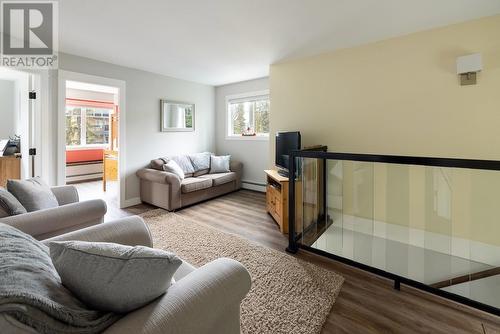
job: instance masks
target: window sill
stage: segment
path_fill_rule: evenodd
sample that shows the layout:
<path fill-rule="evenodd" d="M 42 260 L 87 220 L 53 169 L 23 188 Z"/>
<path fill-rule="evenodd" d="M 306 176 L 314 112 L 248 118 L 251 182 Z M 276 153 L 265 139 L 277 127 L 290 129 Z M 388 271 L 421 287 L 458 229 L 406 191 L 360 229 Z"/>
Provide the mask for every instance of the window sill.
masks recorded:
<path fill-rule="evenodd" d="M 269 140 L 269 136 L 226 136 L 225 138 L 226 140 L 245 141 L 267 141 Z"/>

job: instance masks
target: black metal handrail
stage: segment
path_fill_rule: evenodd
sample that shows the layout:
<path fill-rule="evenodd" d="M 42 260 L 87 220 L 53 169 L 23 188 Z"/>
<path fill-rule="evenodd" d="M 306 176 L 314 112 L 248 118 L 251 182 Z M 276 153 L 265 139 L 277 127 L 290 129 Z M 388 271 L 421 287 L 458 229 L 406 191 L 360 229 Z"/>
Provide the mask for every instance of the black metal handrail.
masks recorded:
<path fill-rule="evenodd" d="M 296 163 L 297 158 L 306 158 L 319 159 L 326 163 L 326 160 L 336 160 L 366 162 L 435 167 L 460 168 L 481 170 L 500 171 L 500 161 L 492 160 L 486 160 L 451 158 L 425 157 L 347 153 L 329 152 L 309 150 L 291 151 L 289 162 L 290 160 L 289 173 L 290 177 L 289 182 L 289 244 L 285 251 L 292 253 L 296 253 L 300 248 L 347 264 L 384 277 L 394 281 L 394 288 L 399 290 L 401 283 L 408 285 L 472 307 L 500 316 L 500 309 L 474 300 L 439 289 L 411 279 L 367 265 L 299 243 L 295 229 L 295 181 L 297 168 Z M 323 177 L 324 189 L 326 189 L 326 177 Z"/>
<path fill-rule="evenodd" d="M 434 167 L 465 168 L 470 169 L 491 170 L 500 171 L 500 161 L 492 160 L 465 159 L 459 158 L 420 157 L 412 156 L 381 155 L 369 154 L 344 153 L 312 151 L 307 150 L 302 151 L 293 151 L 290 156 L 291 161 L 298 157 L 323 159 L 334 160 L 343 160 L 365 162 L 385 163 L 409 165 L 416 165 Z"/>

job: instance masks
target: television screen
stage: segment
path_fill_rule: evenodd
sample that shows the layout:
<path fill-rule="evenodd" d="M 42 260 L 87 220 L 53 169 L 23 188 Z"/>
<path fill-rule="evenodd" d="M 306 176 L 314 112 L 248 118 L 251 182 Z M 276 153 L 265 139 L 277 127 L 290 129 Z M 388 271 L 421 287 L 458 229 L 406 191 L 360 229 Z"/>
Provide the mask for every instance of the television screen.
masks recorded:
<path fill-rule="evenodd" d="M 294 132 L 278 132 L 276 135 L 276 151 L 275 162 L 276 166 L 280 167 L 287 170 L 289 169 L 289 155 L 291 151 L 300 150 L 301 148 L 301 137 L 300 132 L 296 131 Z"/>

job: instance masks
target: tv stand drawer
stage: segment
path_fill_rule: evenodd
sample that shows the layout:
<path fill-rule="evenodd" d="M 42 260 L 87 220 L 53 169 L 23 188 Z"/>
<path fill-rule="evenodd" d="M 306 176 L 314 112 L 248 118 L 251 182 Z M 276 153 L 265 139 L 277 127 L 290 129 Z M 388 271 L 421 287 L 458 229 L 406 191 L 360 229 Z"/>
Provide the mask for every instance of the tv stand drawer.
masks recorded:
<path fill-rule="evenodd" d="M 270 171 L 266 170 L 267 181 L 266 190 L 266 206 L 267 212 L 271 215 L 278 225 L 282 233 L 288 233 L 288 199 L 287 201 L 288 193 L 288 179 L 280 175 L 275 171 Z"/>

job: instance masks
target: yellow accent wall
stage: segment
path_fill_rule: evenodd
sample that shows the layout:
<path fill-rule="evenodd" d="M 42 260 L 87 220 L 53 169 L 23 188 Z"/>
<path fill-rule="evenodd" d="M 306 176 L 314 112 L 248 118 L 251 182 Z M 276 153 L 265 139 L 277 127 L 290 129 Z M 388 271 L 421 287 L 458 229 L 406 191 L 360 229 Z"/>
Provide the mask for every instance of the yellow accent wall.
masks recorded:
<path fill-rule="evenodd" d="M 500 15 L 489 17 L 311 57 L 272 65 L 270 72 L 271 108 L 270 122 L 271 139 L 276 131 L 301 130 L 303 145 L 326 144 L 330 151 L 345 152 L 500 160 Z M 374 167 L 373 176 L 347 164 L 344 173 L 344 194 L 343 205 L 345 212 L 395 223 L 493 244 L 500 245 L 500 204 L 500 190 L 492 185 L 500 184 L 500 175 L 488 173 L 479 174 L 458 170 L 439 172 L 414 168 L 405 169 L 382 166 Z M 461 87 L 456 71 L 456 57 L 478 52 L 483 56 L 483 70 L 478 77 L 478 85 Z M 436 201 L 445 202 L 446 195 L 450 197 L 451 220 L 442 218 L 447 208 L 440 204 L 440 212 L 436 211 Z M 357 189 L 372 189 L 371 198 L 357 198 L 353 192 Z M 452 184 L 450 194 L 441 191 L 437 199 L 436 188 L 445 189 L 447 181 Z M 274 162 L 274 140 L 270 140 L 270 161 Z M 363 182 L 370 183 L 363 188 Z M 353 184 L 353 178 L 359 179 Z"/>

